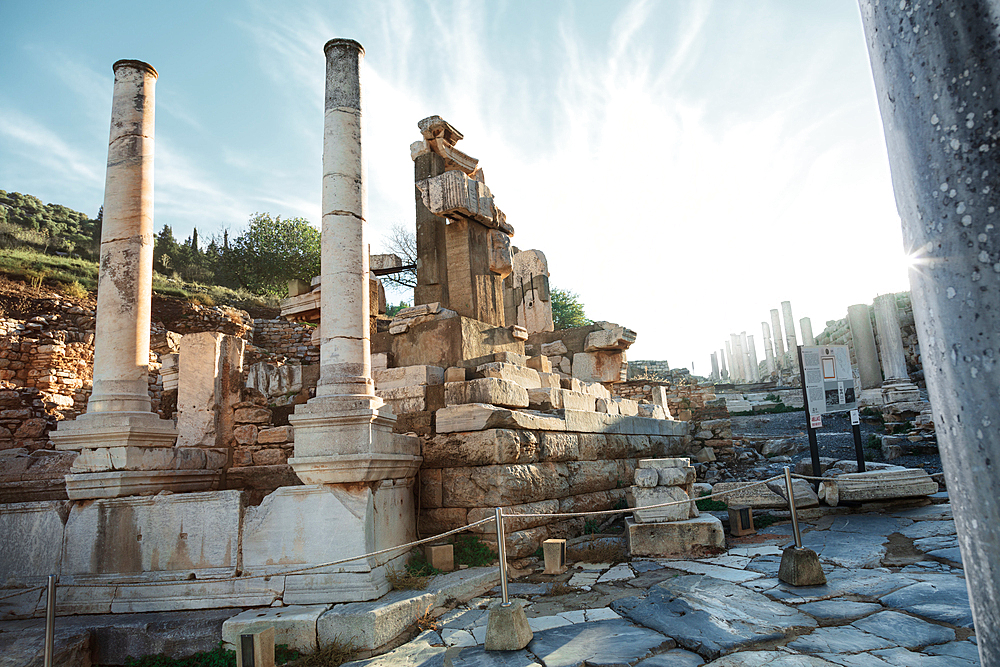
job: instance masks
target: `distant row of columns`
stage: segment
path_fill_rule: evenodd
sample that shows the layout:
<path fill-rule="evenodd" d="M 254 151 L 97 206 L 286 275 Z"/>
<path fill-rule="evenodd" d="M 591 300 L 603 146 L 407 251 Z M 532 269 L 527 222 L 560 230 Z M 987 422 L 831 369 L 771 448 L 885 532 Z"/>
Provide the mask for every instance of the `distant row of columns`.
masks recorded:
<path fill-rule="evenodd" d="M 765 367 L 768 378 L 777 371 L 787 369 L 796 370 L 797 366 L 795 352 L 798 342 L 790 301 L 783 301 L 780 309 L 770 310 L 771 323 L 762 322 Z M 754 336 L 744 331 L 739 334 L 730 334 L 730 338 L 717 353 L 712 352 L 712 378 L 716 380 L 727 380 L 737 383 L 753 383 L 762 381 Z M 815 345 L 810 318 L 801 318 L 799 323 L 804 345 Z M 784 328 L 782 324 L 782 313 L 784 317 Z"/>

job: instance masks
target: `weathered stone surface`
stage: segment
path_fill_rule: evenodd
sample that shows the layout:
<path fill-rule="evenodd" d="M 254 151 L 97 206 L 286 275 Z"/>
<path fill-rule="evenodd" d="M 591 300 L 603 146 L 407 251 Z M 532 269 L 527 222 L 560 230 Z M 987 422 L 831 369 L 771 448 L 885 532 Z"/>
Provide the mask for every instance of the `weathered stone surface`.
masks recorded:
<path fill-rule="evenodd" d="M 602 351 L 600 352 L 582 352 L 573 354 L 572 371 L 573 377 L 587 382 L 612 383 L 621 382 L 625 360 L 624 354 L 619 351 Z"/>
<path fill-rule="evenodd" d="M 799 605 L 797 609 L 821 620 L 840 621 L 854 620 L 884 609 L 881 605 L 874 603 L 855 602 L 846 600 L 823 600 Z"/>
<path fill-rule="evenodd" d="M 529 407 L 534 410 L 547 411 L 562 409 L 562 389 L 546 388 L 528 389 Z"/>
<path fill-rule="evenodd" d="M 754 508 L 778 508 L 787 509 L 788 505 L 785 499 L 772 491 L 764 483 L 753 486 L 751 482 L 721 482 L 713 485 L 713 493 L 723 493 L 717 499 L 731 505 L 738 504 L 748 505 Z"/>
<path fill-rule="evenodd" d="M 784 652 L 770 651 L 757 651 L 753 652 L 741 652 L 726 656 L 707 664 L 705 667 L 839 667 L 837 663 L 830 662 L 817 656 L 789 654 Z M 869 667 L 866 665 L 852 665 L 849 667 Z M 882 667 L 879 665 L 873 665 L 870 667 Z"/>
<path fill-rule="evenodd" d="M 534 369 L 509 363 L 491 362 L 477 367 L 476 372 L 487 378 L 495 378 L 515 383 L 526 389 L 535 389 L 543 387 L 538 372 Z"/>
<path fill-rule="evenodd" d="M 659 479 L 659 475 L 658 470 L 646 468 L 640 468 L 635 471 L 634 478 L 634 484 L 639 487 L 646 488 L 651 488 L 657 486 Z"/>
<path fill-rule="evenodd" d="M 180 348 L 177 405 L 178 447 L 223 447 L 231 445 L 233 428 L 233 406 L 239 402 L 240 387 L 245 341 L 237 337 L 215 332 L 201 332 L 184 335 Z"/>
<path fill-rule="evenodd" d="M 951 575 L 941 575 L 932 579 L 907 586 L 880 598 L 884 605 L 918 615 L 931 620 L 948 623 L 961 627 L 973 627 L 967 587 L 964 579 Z"/>
<path fill-rule="evenodd" d="M 867 633 L 853 626 L 842 626 L 838 627 L 825 627 L 815 630 L 811 633 L 797 638 L 788 644 L 791 649 L 804 653 L 821 653 L 825 654 L 854 653 L 889 648 L 893 643 L 881 637 Z"/>
<path fill-rule="evenodd" d="M 631 492 L 636 504 L 633 515 L 638 523 L 652 523 L 676 521 L 682 521 L 690 518 L 690 509 L 691 505 L 689 496 L 683 489 L 675 486 L 659 486 L 648 488 L 633 486 Z M 646 506 L 672 502 L 679 502 L 680 504 L 645 510 L 640 508 Z"/>
<path fill-rule="evenodd" d="M 569 494 L 569 471 L 565 463 L 539 463 L 461 468 L 446 468 L 443 473 L 444 503 L 445 507 L 473 507 L 514 505 L 545 499 L 561 498 Z"/>
<path fill-rule="evenodd" d="M 669 642 L 668 638 L 656 631 L 634 625 L 619 619 L 567 625 L 538 632 L 527 648 L 548 667 L 580 667 L 585 664 L 598 667 L 629 664 L 651 655 L 655 650 Z"/>
<path fill-rule="evenodd" d="M 695 518 L 661 523 L 638 523 L 630 518 L 626 519 L 627 532 L 630 552 L 633 556 L 675 557 L 680 558 L 702 557 L 719 553 L 725 548 L 725 537 L 720 519 L 708 514 L 703 514 Z"/>
<path fill-rule="evenodd" d="M 793 586 L 820 586 L 826 583 L 825 575 L 816 552 L 806 548 L 798 548 L 793 545 L 786 548 L 783 552 L 778 574 L 780 580 Z"/>
<path fill-rule="evenodd" d="M 371 650 L 383 646 L 394 639 L 424 613 L 437 604 L 437 592 L 421 590 L 417 591 L 392 591 L 376 601 L 339 604 L 321 614 L 313 623 L 313 633 L 318 639 L 319 646 L 325 647 L 337 640 L 345 641 L 349 638 L 352 644 L 358 648 Z"/>
<path fill-rule="evenodd" d="M 564 433 L 548 431 L 539 433 L 539 459 L 545 461 L 576 461 L 579 457 L 579 436 L 575 433 Z"/>
<path fill-rule="evenodd" d="M 809 482 L 803 479 L 793 479 L 792 484 L 793 494 L 797 510 L 798 508 L 814 507 L 819 505 L 819 498 Z M 787 501 L 787 486 L 784 480 L 775 480 L 767 483 L 767 488 L 778 495 L 783 499 Z"/>
<path fill-rule="evenodd" d="M 508 533 L 523 531 L 549 523 L 550 519 L 543 517 L 516 518 L 518 514 L 538 513 L 543 514 L 560 512 L 560 501 L 553 499 L 503 507 L 505 528 Z M 480 507 L 468 509 L 467 520 L 470 524 L 485 518 L 495 518 L 495 507 Z M 495 521 L 470 529 L 474 532 L 495 535 L 496 531 Z"/>
<path fill-rule="evenodd" d="M 465 431 L 474 431 L 495 428 L 566 431 L 566 422 L 557 417 L 518 410 L 513 410 L 478 403 L 455 406 L 449 406 L 437 411 L 435 416 L 437 433 L 446 433 Z"/>
<path fill-rule="evenodd" d="M 318 649 L 317 636 L 317 622 L 320 616 L 329 609 L 329 605 L 293 605 L 282 607 L 247 610 L 225 621 L 222 630 L 222 641 L 226 643 L 231 650 L 238 650 L 241 634 L 258 632 L 270 627 L 275 629 L 275 644 L 286 644 L 292 649 L 307 653 L 313 653 Z"/>
<path fill-rule="evenodd" d="M 3 504 L 3 510 L 0 514 L 0 534 L 3 538 L 0 542 L 0 581 L 8 586 L 25 585 L 39 585 L 47 581 L 43 573 L 59 573 L 64 529 L 60 513 L 65 503 L 58 501 L 41 502 Z M 14 598 L 4 601 L 9 605 L 26 604 L 29 598 L 38 599 L 38 594 L 22 596 L 25 600 Z"/>
<path fill-rule="evenodd" d="M 737 585 L 698 575 L 690 575 L 667 580 L 651 588 L 645 598 L 622 598 L 611 604 L 612 609 L 636 622 L 672 637 L 683 647 L 697 652 L 705 658 L 716 658 L 721 654 L 766 641 L 780 639 L 794 631 L 814 628 L 818 625 L 814 619 L 785 605 L 773 602 L 764 596 Z"/>
<path fill-rule="evenodd" d="M 563 389 L 561 392 L 561 404 L 563 408 L 571 410 L 591 411 L 595 411 L 596 407 L 596 397 L 582 392 L 577 392 Z"/>
<path fill-rule="evenodd" d="M 292 442 L 294 438 L 292 426 L 279 426 L 274 428 L 261 429 L 258 434 L 257 441 L 260 444 L 279 444 Z"/>
<path fill-rule="evenodd" d="M 938 491 L 937 483 L 923 470 L 910 469 L 900 470 L 880 470 L 871 472 L 843 474 L 835 478 L 838 488 L 839 501 L 860 501 L 881 500 L 905 497 L 929 495 Z"/>
<path fill-rule="evenodd" d="M 401 647 L 370 659 L 344 663 L 344 667 L 397 667 L 404 665 L 411 667 L 540 667 L 527 651 L 495 651 L 487 652 L 477 647 L 448 647 L 431 645 L 441 642 L 436 632 L 428 631 Z"/>
<path fill-rule="evenodd" d="M 672 649 L 641 661 L 635 667 L 699 667 L 705 664 L 702 658 L 697 654 L 681 649 Z"/>
<path fill-rule="evenodd" d="M 609 446 L 608 438 L 621 438 L 617 435 L 607 435 L 600 433 L 578 433 L 579 443 L 580 460 L 618 459 L 626 455 L 626 442 L 622 440 L 617 440 Z"/>
<path fill-rule="evenodd" d="M 631 346 L 636 340 L 636 332 L 624 327 L 615 327 L 611 329 L 604 329 L 592 332 L 588 334 L 585 343 L 584 352 L 591 352 L 607 350 L 624 350 Z"/>
<path fill-rule="evenodd" d="M 527 619 L 521 600 L 515 600 L 505 606 L 498 601 L 490 606 L 486 635 L 484 641 L 484 650 L 489 651 L 516 651 L 524 648 L 532 640 L 533 634 L 528 625 Z"/>
<path fill-rule="evenodd" d="M 894 611 L 886 610 L 854 622 L 853 627 L 889 640 L 895 645 L 910 648 L 915 648 L 933 644 L 940 644 L 955 640 L 955 631 L 949 628 L 929 623 L 920 619 Z"/>
<path fill-rule="evenodd" d="M 540 348 L 541 354 L 547 357 L 558 356 L 566 354 L 568 349 L 561 339 L 546 343 L 541 343 Z"/>
<path fill-rule="evenodd" d="M 527 408 L 529 404 L 528 393 L 523 387 L 513 382 L 493 377 L 486 377 L 463 382 L 458 382 L 445 384 L 445 402 L 448 406 L 475 403 L 482 403 L 514 408 Z"/>
<path fill-rule="evenodd" d="M 617 488 L 619 483 L 619 469 L 617 463 L 611 459 L 607 461 L 569 461 L 567 464 L 570 486 L 574 494 L 583 494 Z"/>
<path fill-rule="evenodd" d="M 376 389 L 381 390 L 423 385 L 437 385 L 443 382 L 444 369 L 438 366 L 424 365 L 414 365 L 405 367 L 374 369 L 373 373 Z"/>
<path fill-rule="evenodd" d="M 533 432 L 502 429 L 488 429 L 481 431 L 439 434 L 423 442 L 423 468 L 479 466 L 514 463 L 531 463 L 539 460 L 539 439 Z"/>

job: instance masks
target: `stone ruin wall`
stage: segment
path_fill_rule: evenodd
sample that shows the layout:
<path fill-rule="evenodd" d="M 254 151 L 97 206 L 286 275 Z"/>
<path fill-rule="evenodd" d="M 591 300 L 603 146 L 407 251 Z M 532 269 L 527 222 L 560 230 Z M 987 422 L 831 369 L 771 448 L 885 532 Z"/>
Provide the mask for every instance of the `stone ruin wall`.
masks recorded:
<path fill-rule="evenodd" d="M 899 323 L 908 373 L 911 379 L 920 387 L 924 387 L 923 370 L 919 344 L 917 337 L 909 291 L 895 294 L 899 316 Z M 848 317 L 842 319 L 828 321 L 824 330 L 816 336 L 816 345 L 849 345 L 852 363 L 857 364 Z M 882 345 L 875 320 L 874 303 L 867 305 L 876 342 L 876 347 L 880 355 Z"/>

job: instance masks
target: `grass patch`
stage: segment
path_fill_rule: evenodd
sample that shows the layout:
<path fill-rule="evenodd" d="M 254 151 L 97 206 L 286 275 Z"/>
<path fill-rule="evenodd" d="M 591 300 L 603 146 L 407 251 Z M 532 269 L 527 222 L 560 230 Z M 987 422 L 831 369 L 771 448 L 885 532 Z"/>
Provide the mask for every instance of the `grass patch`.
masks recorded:
<path fill-rule="evenodd" d="M 597 534 L 600 530 L 599 522 L 595 519 L 589 519 L 585 521 L 585 522 L 583 531 L 585 535 Z"/>
<path fill-rule="evenodd" d="M 577 592 L 577 588 L 574 587 L 562 582 L 555 582 L 546 594 L 549 596 L 559 596 Z"/>
<path fill-rule="evenodd" d="M 753 516 L 754 525 L 755 529 L 763 529 L 783 520 L 780 518 L 770 514 L 765 513 L 758 516 Z"/>
<path fill-rule="evenodd" d="M 454 559 L 456 566 L 463 565 L 473 567 L 488 566 L 497 559 L 496 553 L 480 540 L 479 536 L 472 534 L 457 535 L 454 541 Z"/>
<path fill-rule="evenodd" d="M 355 658 L 358 652 L 357 648 L 349 641 L 345 641 L 335 636 L 333 642 L 316 653 L 301 657 L 296 663 L 296 667 L 336 667 Z"/>
<path fill-rule="evenodd" d="M 591 542 L 584 546 L 571 547 L 567 551 L 567 557 L 570 561 L 597 563 L 615 563 L 624 562 L 627 558 L 627 548 L 617 540 L 606 539 Z"/>
<path fill-rule="evenodd" d="M 696 500 L 696 505 L 699 511 L 724 511 L 728 509 L 727 503 L 711 498 L 700 498 Z M 703 496 L 711 495 L 704 492 Z"/>

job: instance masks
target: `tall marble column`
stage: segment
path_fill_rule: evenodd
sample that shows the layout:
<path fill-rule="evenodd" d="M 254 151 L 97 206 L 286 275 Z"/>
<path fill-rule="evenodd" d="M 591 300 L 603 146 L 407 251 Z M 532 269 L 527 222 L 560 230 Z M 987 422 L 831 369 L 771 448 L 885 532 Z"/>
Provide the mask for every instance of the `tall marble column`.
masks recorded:
<path fill-rule="evenodd" d="M 815 338 L 813 334 L 811 322 L 810 318 L 804 317 L 799 320 L 800 329 L 802 336 L 802 344 L 805 346 L 815 346 Z"/>
<path fill-rule="evenodd" d="M 739 336 L 735 334 L 731 334 L 732 358 L 732 367 L 735 371 L 735 381 L 740 383 L 745 382 L 744 366 L 745 367 L 741 342 Z"/>
<path fill-rule="evenodd" d="M 760 382 L 759 365 L 756 353 L 754 338 L 752 335 L 747 335 L 747 345 L 748 361 L 750 369 L 751 379 L 754 382 Z"/>
<path fill-rule="evenodd" d="M 113 65 L 114 81 L 103 218 L 92 391 L 86 413 L 73 421 L 63 421 L 51 435 L 57 449 L 81 451 L 66 479 L 70 499 L 102 498 L 172 491 L 206 490 L 216 479 L 215 473 L 204 470 L 204 453 L 200 463 L 181 461 L 183 453 L 173 447 L 178 436 L 172 421 L 158 418 L 151 410 L 148 382 L 149 371 L 153 246 L 153 178 L 155 85 L 158 75 L 152 65 L 134 60 L 120 60 Z M 177 470 L 183 466 L 202 470 Z"/>
<path fill-rule="evenodd" d="M 857 304 L 848 307 L 848 316 L 857 364 L 859 369 L 861 384 L 863 390 L 876 388 L 881 386 L 882 380 L 877 350 L 870 318 L 868 306 L 864 304 Z"/>
<path fill-rule="evenodd" d="M 790 361 L 789 367 L 794 370 L 798 370 L 797 351 L 797 339 L 795 329 L 795 324 L 792 312 L 790 301 L 781 302 L 784 324 L 786 343 Z"/>
<path fill-rule="evenodd" d="M 747 382 L 753 382 L 753 375 L 750 362 L 749 353 L 749 348 L 746 331 L 740 332 L 739 339 L 740 347 L 742 355 L 742 368 L 744 380 Z"/>
<path fill-rule="evenodd" d="M 888 404 L 909 401 L 916 401 L 920 399 L 919 389 L 909 380 L 899 324 L 898 309 L 894 293 L 875 297 L 874 310 L 879 339 L 879 350 L 884 380 L 882 387 L 883 402 Z"/>
<path fill-rule="evenodd" d="M 762 329 L 765 352 L 766 368 L 769 376 L 775 372 L 775 361 L 773 352 L 770 328 L 767 322 L 762 322 Z"/>
<path fill-rule="evenodd" d="M 718 360 L 716 353 L 712 352 L 710 356 L 711 370 L 711 380 L 717 380 L 721 378 Z"/>
<path fill-rule="evenodd" d="M 719 359 L 721 367 L 721 374 L 720 378 L 723 380 L 728 380 L 730 375 L 728 369 L 726 359 L 726 351 L 724 348 L 720 348 L 719 355 Z"/>
<path fill-rule="evenodd" d="M 914 313 L 928 391 L 933 408 L 942 460 L 962 554 L 982 667 L 1000 667 L 1000 498 L 997 493 L 1000 461 L 1000 368 L 996 363 L 1000 350 L 1000 190 L 996 185 L 1000 97 L 1000 28 L 997 3 L 981 1 L 935 4 L 860 1 L 860 5 L 885 133 L 897 206 L 902 223 L 905 251 L 921 261 L 909 273 Z"/>
<path fill-rule="evenodd" d="M 394 415 L 375 394 L 370 365 L 369 266 L 366 237 L 366 194 L 361 132 L 362 118 L 360 70 L 364 52 L 359 42 L 336 38 L 325 45 L 326 67 L 322 195 L 321 270 L 322 277 L 320 375 L 315 398 L 297 407 L 290 419 L 295 431 L 294 457 L 288 462 L 305 484 L 349 483 L 409 476 L 419 467 L 419 458 L 408 444 L 399 452 L 393 432 Z"/>
<path fill-rule="evenodd" d="M 783 369 L 787 367 L 784 344 L 783 345 L 782 328 L 778 309 L 771 309 L 770 311 L 772 328 L 774 339 L 776 364 L 779 369 Z"/>

